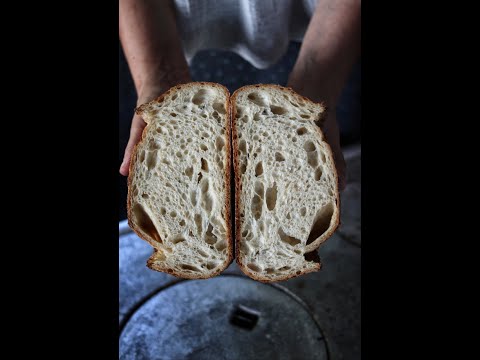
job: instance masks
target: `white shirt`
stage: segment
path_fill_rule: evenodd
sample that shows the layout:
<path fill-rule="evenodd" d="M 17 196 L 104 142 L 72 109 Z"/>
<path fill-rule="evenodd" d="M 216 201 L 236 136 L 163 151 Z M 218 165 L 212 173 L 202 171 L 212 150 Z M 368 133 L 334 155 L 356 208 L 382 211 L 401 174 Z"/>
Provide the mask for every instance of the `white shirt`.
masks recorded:
<path fill-rule="evenodd" d="M 278 61 L 287 50 L 288 44 L 291 40 L 301 41 L 304 35 L 316 5 L 316 0 L 175 0 L 177 15 L 177 25 L 182 39 L 184 52 L 189 63 L 197 52 L 206 49 L 220 49 L 233 51 L 259 69 L 263 69 Z"/>

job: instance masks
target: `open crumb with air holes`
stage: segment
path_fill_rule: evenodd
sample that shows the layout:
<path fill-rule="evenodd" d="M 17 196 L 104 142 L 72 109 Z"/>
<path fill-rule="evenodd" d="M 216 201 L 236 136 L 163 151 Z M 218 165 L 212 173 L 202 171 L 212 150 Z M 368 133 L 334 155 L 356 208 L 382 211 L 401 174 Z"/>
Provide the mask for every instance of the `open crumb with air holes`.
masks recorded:
<path fill-rule="evenodd" d="M 339 222 L 339 200 L 337 176 L 331 150 L 319 128 L 325 112 L 324 107 L 298 95 L 290 89 L 269 85 L 245 86 L 237 91 L 231 97 L 233 146 L 236 192 L 236 261 L 244 273 L 253 278 L 265 282 L 282 280 L 321 269 L 316 249 L 334 232 Z"/>
<path fill-rule="evenodd" d="M 320 129 L 325 113 L 324 107 L 298 95 L 290 89 L 272 85 L 247 86 L 238 90 L 230 97 L 227 89 L 220 85 L 209 83 L 191 83 L 174 87 L 156 100 L 138 107 L 137 111 L 147 123 L 141 142 L 137 145 L 132 156 L 129 179 L 128 208 L 129 223 L 139 236 L 148 241 L 155 249 L 147 264 L 150 268 L 185 278 L 207 278 L 217 275 L 229 265 L 233 258 L 234 241 L 231 237 L 230 192 L 230 150 L 233 154 L 235 179 L 235 243 L 237 263 L 243 272 L 254 279 L 266 282 L 282 280 L 321 269 L 317 249 L 335 230 L 339 222 L 339 200 L 337 176 L 331 150 Z M 230 146 L 230 123 L 232 123 L 232 146 Z"/>
<path fill-rule="evenodd" d="M 233 243 L 231 238 L 230 199 L 230 127 L 228 90 L 221 85 L 209 83 L 191 83 L 174 87 L 157 99 L 138 108 L 137 112 L 147 123 L 141 141 L 134 150 L 130 167 L 128 201 L 128 217 L 131 228 L 154 247 L 154 252 L 146 264 L 152 269 L 185 278 L 207 278 L 217 275 L 231 263 L 233 256 Z"/>

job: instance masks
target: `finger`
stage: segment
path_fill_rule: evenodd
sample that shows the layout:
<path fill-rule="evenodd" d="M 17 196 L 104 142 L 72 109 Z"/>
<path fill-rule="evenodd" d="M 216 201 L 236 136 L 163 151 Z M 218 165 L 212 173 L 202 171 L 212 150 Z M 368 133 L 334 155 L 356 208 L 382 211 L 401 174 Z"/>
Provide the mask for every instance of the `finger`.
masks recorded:
<path fill-rule="evenodd" d="M 126 176 L 129 174 L 129 170 L 132 153 L 135 146 L 141 139 L 142 134 L 143 130 L 146 125 L 142 119 L 137 116 L 136 115 L 132 121 L 132 127 L 130 133 L 130 137 L 125 150 L 123 160 L 119 170 L 120 174 Z"/>

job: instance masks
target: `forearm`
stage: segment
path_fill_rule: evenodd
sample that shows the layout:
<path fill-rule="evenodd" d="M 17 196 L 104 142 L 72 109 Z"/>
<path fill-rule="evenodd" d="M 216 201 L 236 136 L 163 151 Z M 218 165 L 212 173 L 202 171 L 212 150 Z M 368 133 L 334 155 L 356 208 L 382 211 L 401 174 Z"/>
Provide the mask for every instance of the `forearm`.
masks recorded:
<path fill-rule="evenodd" d="M 326 101 L 328 106 L 336 103 L 353 65 L 360 55 L 360 25 L 361 21 L 360 10 L 360 0 L 319 0 L 318 4 L 305 35 L 298 58 L 289 79 L 289 86 L 307 96 L 313 96 L 314 92 L 317 101 Z"/>
<path fill-rule="evenodd" d="M 158 95 L 172 86 L 180 82 L 188 81 L 190 77 L 177 28 L 173 6 L 170 0 L 119 0 L 119 30 L 121 43 L 132 75 L 139 98 Z"/>

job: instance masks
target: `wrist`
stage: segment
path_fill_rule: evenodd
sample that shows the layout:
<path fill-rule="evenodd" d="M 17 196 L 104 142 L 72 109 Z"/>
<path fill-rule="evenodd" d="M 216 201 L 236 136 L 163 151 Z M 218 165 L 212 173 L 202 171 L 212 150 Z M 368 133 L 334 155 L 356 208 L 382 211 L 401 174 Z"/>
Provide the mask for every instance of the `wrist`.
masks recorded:
<path fill-rule="evenodd" d="M 137 97 L 138 95 L 137 106 L 152 100 L 158 97 L 172 87 L 179 84 L 190 82 L 191 79 L 188 67 L 184 68 L 178 69 L 164 69 L 161 71 L 153 72 L 148 75 L 144 76 L 145 81 L 141 82 L 137 87 Z"/>

